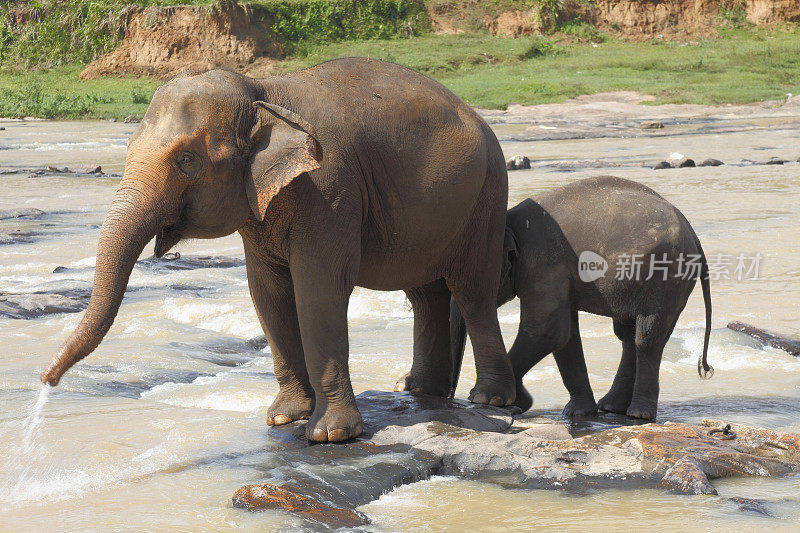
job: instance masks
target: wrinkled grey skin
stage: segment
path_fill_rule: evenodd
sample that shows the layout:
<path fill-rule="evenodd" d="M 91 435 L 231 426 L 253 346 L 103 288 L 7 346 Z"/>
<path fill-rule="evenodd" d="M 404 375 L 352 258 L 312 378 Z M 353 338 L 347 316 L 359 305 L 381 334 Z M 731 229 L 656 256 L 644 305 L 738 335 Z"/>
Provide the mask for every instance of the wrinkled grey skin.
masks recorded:
<path fill-rule="evenodd" d="M 711 323 L 711 303 L 706 260 L 695 232 L 680 211 L 647 186 L 608 175 L 579 181 L 541 195 L 536 201 L 528 199 L 508 211 L 498 307 L 518 296 L 520 300 L 521 318 L 518 335 L 509 353 L 517 384 L 516 405 L 525 410 L 531 407 L 533 400 L 522 384 L 522 377 L 544 357 L 552 352 L 571 399 L 563 411 L 566 416 L 579 417 L 596 412 L 597 408 L 642 419 L 656 418 L 659 391 L 658 374 L 663 350 L 699 276 L 701 280 L 706 311 L 706 327 L 703 351 L 698 362 L 698 371 L 703 377 L 714 371 L 706 362 Z M 615 333 L 624 346 L 621 361 L 610 391 L 596 404 L 589 382 L 579 330 L 578 311 L 611 317 Z M 466 334 L 457 303 L 451 305 L 451 328 L 455 366 L 453 383 L 457 383 Z M 579 255 L 586 251 L 595 252 L 607 261 L 608 269 L 602 277 L 590 282 L 581 280 L 579 273 Z M 641 279 L 618 279 L 618 261 L 641 253 Z M 685 280 L 678 275 L 681 255 L 699 257 L 696 274 Z M 660 269 L 665 258 L 668 266 L 666 277 Z M 653 256 L 653 277 L 648 280 Z"/>
<path fill-rule="evenodd" d="M 347 306 L 355 285 L 378 290 L 406 289 L 414 311 L 414 364 L 400 387 L 446 396 L 451 388 L 452 367 L 448 319 L 451 294 L 461 305 L 477 356 L 478 379 L 470 399 L 481 404 L 508 405 L 515 399 L 513 378 L 497 320 L 496 302 L 507 197 L 507 176 L 500 145 L 489 127 L 471 108 L 441 84 L 402 66 L 361 58 L 348 58 L 327 62 L 299 72 L 258 80 L 223 70 L 178 77 L 157 90 L 140 126 L 129 141 L 124 176 L 101 229 L 92 297 L 84 317 L 42 374 L 42 381 L 55 385 L 70 367 L 97 347 L 117 314 L 133 265 L 146 244 L 156 236 L 155 254 L 160 257 L 183 239 L 221 237 L 238 231 L 243 239 L 250 293 L 272 351 L 280 391 L 268 412 L 269 425 L 309 418 L 306 433 L 314 441 L 342 441 L 362 432 L 362 420 L 355 404 L 348 367 Z"/>

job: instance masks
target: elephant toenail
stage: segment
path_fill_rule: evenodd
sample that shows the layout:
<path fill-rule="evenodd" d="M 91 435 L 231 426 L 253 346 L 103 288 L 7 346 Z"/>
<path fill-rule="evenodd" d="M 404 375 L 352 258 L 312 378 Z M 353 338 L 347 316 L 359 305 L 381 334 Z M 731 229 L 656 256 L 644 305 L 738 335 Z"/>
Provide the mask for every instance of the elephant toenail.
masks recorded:
<path fill-rule="evenodd" d="M 281 425 L 286 424 L 292 422 L 292 420 L 289 416 L 282 414 L 277 414 L 279 415 L 275 415 L 273 421 L 273 425 Z"/>
<path fill-rule="evenodd" d="M 326 431 L 318 428 L 313 430 L 311 435 L 310 440 L 317 442 L 324 442 L 328 441 L 328 436 Z"/>
<path fill-rule="evenodd" d="M 504 401 L 501 397 L 497 396 L 495 396 L 490 400 L 489 404 L 493 406 L 505 406 L 505 402 Z"/>
<path fill-rule="evenodd" d="M 347 439 L 347 432 L 343 429 L 335 429 L 328 432 L 328 440 L 331 442 L 337 442 L 342 441 Z"/>

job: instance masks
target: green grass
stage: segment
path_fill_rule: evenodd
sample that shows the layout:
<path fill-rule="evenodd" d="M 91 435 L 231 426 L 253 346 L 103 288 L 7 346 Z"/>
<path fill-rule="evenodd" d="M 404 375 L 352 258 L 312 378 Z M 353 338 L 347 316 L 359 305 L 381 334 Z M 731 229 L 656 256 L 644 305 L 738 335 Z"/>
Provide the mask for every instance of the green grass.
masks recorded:
<path fill-rule="evenodd" d="M 659 103 L 688 103 L 709 104 L 740 103 L 783 98 L 786 92 L 800 93 L 800 32 L 768 32 L 726 31 L 722 38 L 690 45 L 659 40 L 641 43 L 633 43 L 610 40 L 594 45 L 590 43 L 555 45 L 540 37 L 513 39 L 475 35 L 430 35 L 407 41 L 378 41 L 334 44 L 318 48 L 306 57 L 285 62 L 283 67 L 294 70 L 333 57 L 361 55 L 397 62 L 436 78 L 473 105 L 490 108 L 504 108 L 511 102 L 531 105 L 561 101 L 583 94 L 620 90 L 633 90 L 656 95 Z"/>
<path fill-rule="evenodd" d="M 18 118 L 29 116 L 44 118 L 114 118 L 121 119 L 129 115 L 143 115 L 155 90 L 161 82 L 157 80 L 126 78 L 108 78 L 84 81 L 77 77 L 83 67 L 73 65 L 38 71 L 24 72 L 16 71 L 0 71 L 0 116 Z"/>
<path fill-rule="evenodd" d="M 296 70 L 334 57 L 361 56 L 384 59 L 408 66 L 441 81 L 472 105 L 490 108 L 504 108 L 511 102 L 530 104 L 557 102 L 583 94 L 620 90 L 633 90 L 656 95 L 658 103 L 686 103 L 709 104 L 740 103 L 783 98 L 786 92 L 800 94 L 800 32 L 727 30 L 721 38 L 690 45 L 661 41 L 632 43 L 610 40 L 600 43 L 557 44 L 543 37 L 511 39 L 478 34 L 448 35 L 426 35 L 414 38 L 341 42 L 305 48 L 303 57 L 291 58 L 277 64 L 280 71 Z M 0 115 L 6 114 L 23 95 L 14 91 L 37 84 L 45 95 L 71 96 L 71 100 L 60 99 L 55 106 L 64 110 L 51 116 L 76 117 L 121 118 L 129 114 L 143 114 L 149 98 L 159 82 L 145 79 L 115 78 L 80 82 L 77 77 L 81 67 L 72 65 L 41 71 L 25 72 L 0 70 Z"/>

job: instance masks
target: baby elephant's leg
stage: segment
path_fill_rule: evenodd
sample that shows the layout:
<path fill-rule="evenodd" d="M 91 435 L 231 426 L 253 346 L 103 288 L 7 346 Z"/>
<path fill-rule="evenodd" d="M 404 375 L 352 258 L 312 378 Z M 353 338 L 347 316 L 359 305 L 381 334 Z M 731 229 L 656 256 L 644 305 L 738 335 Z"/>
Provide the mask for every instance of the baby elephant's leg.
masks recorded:
<path fill-rule="evenodd" d="M 524 386 L 522 380 L 525 374 L 535 365 L 548 355 L 566 345 L 570 338 L 571 332 L 570 309 L 565 305 L 560 305 L 554 309 L 545 309 L 540 305 L 543 300 L 535 297 L 522 297 L 520 303 L 520 324 L 518 334 L 509 353 L 516 384 L 516 399 L 514 404 L 524 411 L 529 410 L 533 403 L 533 399 Z"/>
<path fill-rule="evenodd" d="M 636 372 L 632 398 L 626 414 L 631 417 L 651 420 L 656 418 L 659 392 L 659 370 L 664 348 L 670 336 L 675 325 L 675 321 L 666 321 L 662 316 L 655 315 L 640 316 L 637 320 L 636 329 Z"/>
<path fill-rule="evenodd" d="M 612 385 L 608 393 L 597 403 L 600 410 L 622 414 L 626 413 L 631 402 L 636 372 L 636 346 L 635 342 L 636 328 L 636 322 L 624 322 L 616 319 L 613 321 L 614 327 L 614 332 L 623 345 L 621 360 Z"/>
<path fill-rule="evenodd" d="M 554 357 L 558 366 L 564 384 L 570 395 L 570 400 L 563 410 L 564 415 L 572 418 L 595 414 L 597 411 L 597 407 L 590 384 L 580 336 L 578 316 L 577 311 L 572 311 L 569 341 L 561 348 L 554 351 Z"/>

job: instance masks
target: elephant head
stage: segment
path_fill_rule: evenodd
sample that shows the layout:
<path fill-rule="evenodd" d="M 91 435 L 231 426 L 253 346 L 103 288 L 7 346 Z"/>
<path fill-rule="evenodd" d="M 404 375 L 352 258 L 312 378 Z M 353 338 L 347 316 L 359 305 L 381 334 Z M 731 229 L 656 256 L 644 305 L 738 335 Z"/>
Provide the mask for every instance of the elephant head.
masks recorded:
<path fill-rule="evenodd" d="M 240 229 L 250 217 L 263 222 L 270 201 L 282 188 L 303 173 L 320 167 L 322 152 L 311 125 L 292 111 L 268 101 L 269 85 L 226 71 L 212 71 L 198 76 L 183 75 L 170 81 L 157 90 L 139 128 L 129 139 L 124 174 L 102 225 L 98 247 L 92 295 L 87 309 L 79 325 L 61 347 L 41 377 L 43 382 L 56 385 L 68 369 L 95 349 L 111 326 L 121 303 L 133 266 L 147 243 L 155 237 L 155 256 L 160 257 L 184 238 L 214 238 L 228 235 Z"/>

